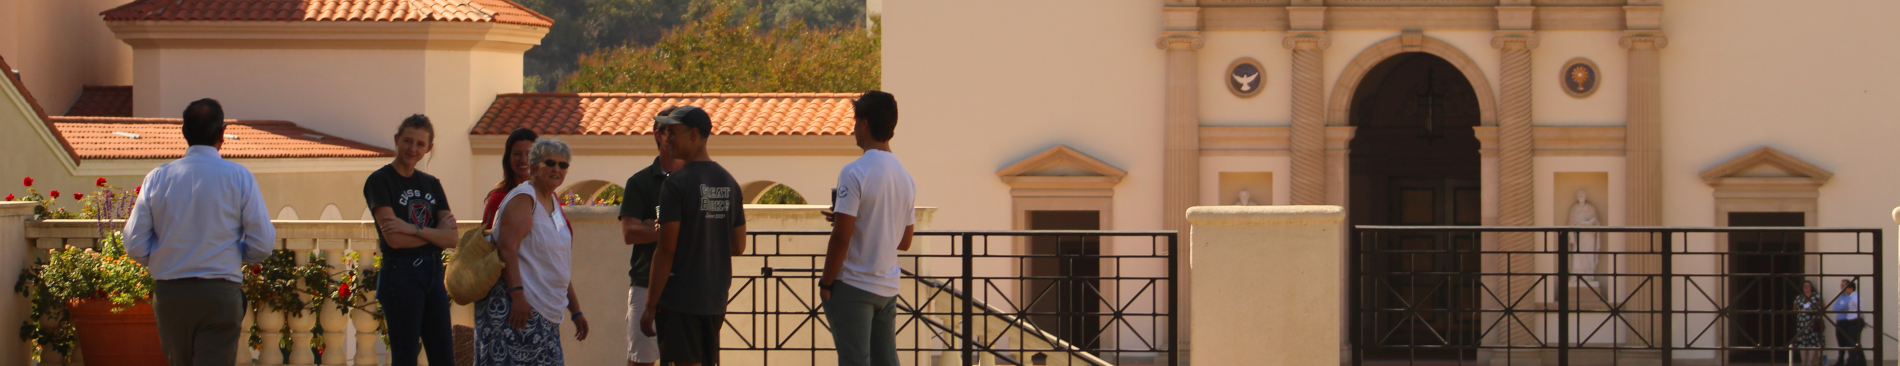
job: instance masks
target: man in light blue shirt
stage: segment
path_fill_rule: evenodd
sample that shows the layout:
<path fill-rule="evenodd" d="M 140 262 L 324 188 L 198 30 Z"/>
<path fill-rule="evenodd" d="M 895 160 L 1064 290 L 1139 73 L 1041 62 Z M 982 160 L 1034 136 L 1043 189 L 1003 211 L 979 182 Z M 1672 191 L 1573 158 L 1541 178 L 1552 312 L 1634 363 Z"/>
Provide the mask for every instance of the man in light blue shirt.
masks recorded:
<path fill-rule="evenodd" d="M 1836 315 L 1836 339 L 1838 347 L 1851 348 L 1868 348 L 1861 344 L 1861 333 L 1866 324 L 1860 315 L 1861 306 L 1855 283 L 1847 279 L 1843 279 L 1841 283 L 1842 291 L 1837 297 L 1831 309 Z M 1849 366 L 1866 366 L 1865 352 L 1861 350 L 1843 350 L 1836 365 Z"/>
<path fill-rule="evenodd" d="M 193 102 L 185 111 L 181 130 L 189 146 L 184 156 L 154 169 L 144 180 L 131 217 L 125 222 L 125 248 L 132 259 L 146 266 L 157 282 L 153 290 L 153 307 L 157 316 L 162 348 L 170 366 L 235 364 L 244 308 L 240 263 L 259 263 L 274 249 L 275 233 L 255 178 L 244 166 L 222 159 L 219 153 L 225 127 L 220 104 L 209 98 Z"/>

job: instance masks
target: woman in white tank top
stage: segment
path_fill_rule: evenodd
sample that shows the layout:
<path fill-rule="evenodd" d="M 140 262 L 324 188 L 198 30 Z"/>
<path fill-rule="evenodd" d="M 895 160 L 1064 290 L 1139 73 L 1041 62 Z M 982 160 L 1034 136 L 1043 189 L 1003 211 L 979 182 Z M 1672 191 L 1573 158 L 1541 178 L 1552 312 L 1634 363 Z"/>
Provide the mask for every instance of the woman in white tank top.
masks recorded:
<path fill-rule="evenodd" d="M 571 286 L 571 261 L 572 233 L 554 195 L 555 189 L 563 183 L 572 153 L 566 144 L 558 140 L 545 139 L 535 143 L 528 153 L 533 166 L 529 180 L 507 192 L 494 221 L 498 252 L 506 265 L 502 278 L 485 298 L 475 303 L 476 313 L 475 364 L 485 366 L 518 365 L 561 365 L 563 361 L 559 326 L 571 318 L 577 329 L 577 340 L 587 338 L 588 326 Z"/>

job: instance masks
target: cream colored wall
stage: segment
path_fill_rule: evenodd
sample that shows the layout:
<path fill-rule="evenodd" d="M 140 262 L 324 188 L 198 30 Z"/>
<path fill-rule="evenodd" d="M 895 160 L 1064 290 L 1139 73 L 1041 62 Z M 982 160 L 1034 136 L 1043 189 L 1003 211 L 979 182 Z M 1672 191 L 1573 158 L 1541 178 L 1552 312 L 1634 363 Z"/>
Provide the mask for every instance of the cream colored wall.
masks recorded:
<path fill-rule="evenodd" d="M 421 51 L 395 50 L 287 49 L 275 50 L 207 49 L 142 49 L 135 102 L 135 116 L 178 118 L 187 104 L 202 97 L 219 99 L 227 118 L 290 121 L 317 131 L 383 147 L 393 146 L 394 127 L 404 118 L 425 109 L 425 61 Z M 144 65 L 146 56 L 153 58 L 154 68 Z"/>
<path fill-rule="evenodd" d="M 1900 33 L 1900 25 L 1885 18 L 1900 11 L 1900 3 L 1872 0 L 1839 2 L 1823 6 L 1803 6 L 1774 1 L 1750 0 L 1742 1 L 1666 3 L 1663 22 L 1670 43 L 1661 52 L 1663 119 L 1665 225 L 1706 226 L 1715 223 L 1712 190 L 1695 174 L 1761 146 L 1772 146 L 1835 173 L 1835 177 L 1819 190 L 1819 227 L 1884 227 L 1888 250 L 1894 249 L 1890 210 L 1900 202 L 1900 192 L 1892 188 L 1900 174 L 1888 158 L 1900 153 L 1891 137 L 1900 134 L 1891 106 L 1900 98 L 1900 90 L 1890 86 L 1900 82 L 1900 50 L 1880 45 L 1892 44 L 1891 35 Z M 1892 294 L 1897 266 L 1890 254 L 1883 275 Z M 1830 266 L 1829 271 L 1869 270 L 1866 263 Z M 1821 250 L 1847 250 L 1846 244 L 1824 241 Z M 1894 333 L 1896 324 L 1891 316 L 1876 328 Z M 1896 302 L 1888 301 L 1885 311 L 1894 315 Z M 1883 358 L 1892 359 L 1897 354 L 1890 350 Z M 1830 297 L 1837 286 L 1825 286 Z M 1878 337 L 1894 349 L 1893 340 Z"/>
<path fill-rule="evenodd" d="M 441 179 L 454 207 L 480 207 L 480 195 L 498 179 L 474 179 L 467 131 L 499 93 L 520 92 L 521 53 L 502 50 L 341 49 L 148 49 L 140 53 L 140 93 L 136 95 L 135 113 L 141 116 L 172 117 L 193 100 L 209 97 L 221 100 L 228 118 L 286 120 L 317 131 L 378 146 L 390 147 L 396 124 L 413 113 L 429 115 L 436 129 L 435 149 L 420 167 Z M 339 201 L 356 202 L 361 178 L 336 193 Z M 342 211 L 355 212 L 345 206 Z"/>
<path fill-rule="evenodd" d="M 24 82 L 49 115 L 63 115 L 84 85 L 131 85 L 131 48 L 115 39 L 113 34 L 102 21 L 98 13 L 125 3 L 125 0 L 0 0 L 0 57 L 4 57 L 11 67 L 21 71 Z"/>
<path fill-rule="evenodd" d="M 1232 31 L 1228 32 L 1204 32 L 1205 45 L 1199 52 L 1199 84 L 1201 124 L 1205 126 L 1288 126 L 1291 121 L 1291 52 L 1282 46 L 1283 32 Z M 1228 65 L 1243 57 L 1251 57 L 1261 64 L 1266 78 L 1258 94 L 1250 98 L 1241 98 L 1231 93 L 1226 85 Z"/>
<path fill-rule="evenodd" d="M 982 0 L 951 2 L 893 1 L 884 4 L 883 88 L 897 95 L 903 115 L 893 145 L 916 179 L 919 192 L 917 205 L 939 207 L 936 227 L 962 229 L 1009 229 L 1012 218 L 1010 191 L 994 174 L 998 169 L 1062 143 L 1130 173 L 1115 189 L 1113 229 L 1136 230 L 1161 228 L 1161 119 L 1164 53 L 1153 45 L 1161 29 L 1160 7 L 1155 2 L 1109 2 L 1074 0 L 1037 2 Z"/>
<path fill-rule="evenodd" d="M 1541 45 L 1532 51 L 1532 72 L 1533 125 L 1541 126 L 1622 126 L 1627 118 L 1627 50 L 1617 45 L 1622 33 L 1609 31 L 1546 31 L 1537 33 Z M 1564 91 L 1559 78 L 1565 63 L 1576 57 L 1588 58 L 1597 65 L 1600 78 L 1598 89 L 1589 97 L 1582 99 L 1572 97 Z"/>

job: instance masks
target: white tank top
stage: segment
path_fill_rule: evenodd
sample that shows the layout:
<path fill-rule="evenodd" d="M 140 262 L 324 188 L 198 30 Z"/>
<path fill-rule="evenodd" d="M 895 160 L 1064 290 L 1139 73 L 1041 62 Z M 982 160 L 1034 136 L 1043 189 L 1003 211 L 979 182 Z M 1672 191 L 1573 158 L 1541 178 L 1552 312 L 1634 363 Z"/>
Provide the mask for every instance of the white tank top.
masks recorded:
<path fill-rule="evenodd" d="M 572 233 L 566 226 L 564 215 L 558 207 L 550 211 L 534 199 L 536 192 L 531 184 L 524 182 L 508 193 L 496 215 L 500 216 L 512 199 L 524 198 L 534 204 L 533 223 L 530 231 L 518 247 L 517 264 L 526 300 L 540 316 L 557 325 L 566 321 L 567 292 L 571 279 L 571 261 Z M 503 226 L 497 216 L 493 234 L 499 239 Z"/>

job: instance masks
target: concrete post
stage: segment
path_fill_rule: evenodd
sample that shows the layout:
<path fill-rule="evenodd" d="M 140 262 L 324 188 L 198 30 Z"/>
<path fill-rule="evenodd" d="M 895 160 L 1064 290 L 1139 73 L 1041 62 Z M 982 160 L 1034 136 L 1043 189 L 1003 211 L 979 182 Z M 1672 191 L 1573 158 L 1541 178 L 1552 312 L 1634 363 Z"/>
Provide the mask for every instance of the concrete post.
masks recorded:
<path fill-rule="evenodd" d="M 1230 365 L 1336 365 L 1340 363 L 1339 345 L 1342 336 L 1340 299 L 1343 293 L 1341 274 L 1343 249 L 1340 240 L 1344 212 L 1340 206 L 1207 206 L 1188 209 L 1187 218 L 1191 225 L 1189 266 L 1198 274 L 1192 290 L 1191 312 L 1197 314 L 1188 328 L 1197 342 L 1193 357 L 1197 364 Z"/>
<path fill-rule="evenodd" d="M 0 273 L 18 275 L 34 261 L 35 244 L 26 237 L 25 221 L 32 217 L 36 202 L 0 202 L 0 247 L 9 248 L 0 252 Z M 30 305 L 24 297 L 15 295 L 0 301 L 0 324 L 7 325 L 19 324 L 24 321 Z M 25 347 L 0 347 L 0 363 L 19 365 L 27 365 L 31 363 L 30 345 Z M 25 339 L 20 338 L 19 332 L 0 332 L 0 336 L 10 345 L 18 345 L 27 344 Z M 48 365 L 59 364 L 59 362 L 41 362 Z M 51 352 L 47 352 L 47 356 L 56 356 Z"/>

